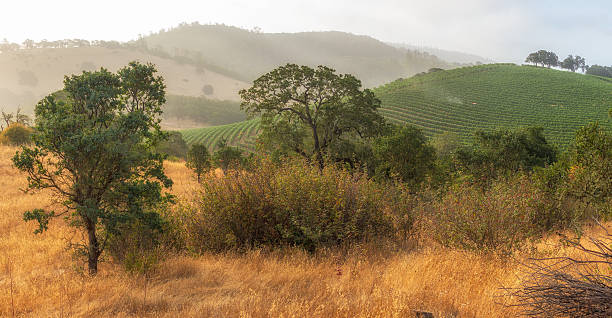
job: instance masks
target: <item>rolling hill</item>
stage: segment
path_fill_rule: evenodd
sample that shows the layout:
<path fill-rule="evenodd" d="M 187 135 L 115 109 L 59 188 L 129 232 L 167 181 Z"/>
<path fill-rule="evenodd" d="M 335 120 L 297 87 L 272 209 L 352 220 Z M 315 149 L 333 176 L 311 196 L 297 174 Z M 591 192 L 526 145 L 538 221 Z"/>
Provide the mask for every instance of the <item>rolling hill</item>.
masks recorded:
<path fill-rule="evenodd" d="M 84 70 L 93 70 L 102 67 L 114 71 L 133 60 L 137 60 L 156 64 L 167 85 L 167 93 L 173 95 L 196 96 L 206 95 L 209 99 L 238 100 L 238 90 L 248 86 L 246 83 L 208 69 L 198 68 L 190 64 L 182 63 L 172 59 L 156 56 L 136 50 L 120 48 L 115 49 L 100 47 L 89 46 L 74 48 L 46 48 L 24 49 L 11 52 L 0 53 L 0 108 L 11 111 L 20 105 L 27 111 L 31 111 L 35 103 L 43 97 L 62 87 L 64 75 L 79 73 Z M 204 87 L 210 85 L 205 94 Z"/>
<path fill-rule="evenodd" d="M 211 127 L 201 128 L 182 130 L 183 137 L 187 144 L 191 145 L 195 143 L 199 143 L 208 147 L 212 152 L 216 147 L 217 143 L 224 138 L 227 140 L 228 145 L 235 146 L 243 150 L 250 151 L 255 150 L 255 141 L 260 129 L 259 124 L 259 119 L 256 118 L 240 122 L 230 124 Z"/>
<path fill-rule="evenodd" d="M 162 51 L 175 56 L 184 56 L 192 60 L 199 60 L 239 74 L 238 78 L 249 82 L 263 74 L 279 66 L 290 62 L 309 66 L 326 65 L 336 69 L 341 73 L 350 73 L 360 78 L 367 87 L 376 86 L 403 77 L 407 77 L 434 67 L 449 68 L 456 66 L 431 55 L 397 48 L 367 36 L 362 36 L 341 32 L 264 33 L 251 31 L 223 25 L 202 25 L 195 23 L 191 24 L 183 24 L 178 27 L 147 36 L 142 39 L 150 50 Z"/>
<path fill-rule="evenodd" d="M 456 133 L 465 144 L 471 142 L 475 130 L 490 130 L 528 126 L 540 126 L 545 128 L 545 133 L 551 142 L 562 148 L 567 147 L 577 129 L 589 122 L 598 121 L 609 127 L 608 111 L 612 106 L 612 79 L 529 66 L 519 66 L 511 64 L 491 64 L 430 73 L 392 82 L 374 89 L 375 93 L 382 102 L 381 112 L 392 124 L 411 124 L 421 128 L 430 137 L 446 132 Z M 232 144 L 248 145 L 253 143 L 255 128 L 248 134 L 233 136 Z M 200 141 L 206 142 L 213 136 L 210 132 L 215 130 L 217 134 L 228 134 L 216 130 L 230 130 L 230 125 L 200 131 Z M 192 139 L 187 136 L 198 134 L 197 130 L 192 130 L 185 133 L 189 143 Z"/>

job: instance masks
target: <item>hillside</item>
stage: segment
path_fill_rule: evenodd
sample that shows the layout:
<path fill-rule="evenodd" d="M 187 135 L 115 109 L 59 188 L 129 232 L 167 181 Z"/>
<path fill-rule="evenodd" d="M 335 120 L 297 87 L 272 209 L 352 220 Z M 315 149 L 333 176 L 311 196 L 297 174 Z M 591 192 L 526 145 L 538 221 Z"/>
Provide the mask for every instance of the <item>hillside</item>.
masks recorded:
<path fill-rule="evenodd" d="M 410 124 L 423 128 L 425 133 L 430 137 L 446 132 L 456 133 L 464 143 L 471 143 L 475 130 L 489 130 L 530 126 L 540 126 L 545 128 L 545 133 L 550 141 L 562 148 L 567 146 L 578 128 L 589 122 L 596 121 L 609 126 L 608 111 L 612 104 L 612 80 L 599 77 L 528 66 L 519 66 L 508 64 L 497 64 L 461 68 L 448 71 L 435 72 L 389 83 L 374 90 L 382 102 L 381 112 L 390 122 L 401 125 Z M 212 130 L 229 130 L 223 135 L 229 135 L 230 126 L 221 126 L 217 128 L 212 127 L 201 131 L 191 130 L 185 134 L 189 143 L 192 139 L 188 136 L 197 134 L 200 142 L 208 143 L 209 138 L 213 138 Z M 253 132 L 243 136 L 232 136 L 233 144 L 245 147 L 253 142 Z"/>
<path fill-rule="evenodd" d="M 223 125 L 244 121 L 247 116 L 240 108 L 240 102 L 232 100 L 220 100 L 210 99 L 203 96 L 195 97 L 191 96 L 171 95 L 166 96 L 167 101 L 163 108 L 162 121 L 162 125 L 165 129 L 169 129 L 173 130 L 205 127 Z"/>
<path fill-rule="evenodd" d="M 451 63 L 470 64 L 488 64 L 495 62 L 489 58 L 484 57 L 473 54 L 456 51 L 448 50 L 425 46 L 420 46 L 403 43 L 388 43 L 391 45 L 398 48 L 401 48 L 415 51 L 424 52 L 434 55 L 443 60 Z"/>
<path fill-rule="evenodd" d="M 350 73 L 360 78 L 368 88 L 402 77 L 407 77 L 434 67 L 448 68 L 453 66 L 431 55 L 398 49 L 370 37 L 340 32 L 267 33 L 253 32 L 238 28 L 221 25 L 200 25 L 195 23 L 190 25 L 184 24 L 171 30 L 157 33 L 143 38 L 149 49 L 162 50 L 170 54 L 188 56 L 194 59 L 199 59 L 240 74 L 243 80 L 250 81 L 276 67 L 290 62 L 309 66 L 328 65 L 343 73 Z"/>
<path fill-rule="evenodd" d="M 62 87 L 64 75 L 79 73 L 83 70 L 92 70 L 104 67 L 114 71 L 133 60 L 138 60 L 144 62 L 151 62 L 157 65 L 161 75 L 165 78 L 168 94 L 176 95 L 195 96 L 205 95 L 209 98 L 238 100 L 237 90 L 249 86 L 243 82 L 207 69 L 197 68 L 192 65 L 180 63 L 174 60 L 155 56 L 135 50 L 123 49 L 114 49 L 99 47 L 81 47 L 77 48 L 62 48 L 32 49 L 0 53 L 0 106 L 10 111 L 21 105 L 28 111 L 32 110 L 34 104 L 44 96 Z M 207 88 L 207 94 L 203 93 L 206 85 L 212 86 Z"/>
<path fill-rule="evenodd" d="M 596 121 L 609 123 L 608 111 L 612 102 L 612 82 L 603 78 L 528 66 L 518 66 L 510 64 L 498 64 L 462 68 L 453 70 L 433 73 L 393 82 L 376 89 L 375 93 L 382 100 L 382 114 L 393 123 L 402 124 L 408 123 L 421 127 L 430 136 L 449 131 L 460 135 L 465 143 L 470 141 L 475 130 L 488 130 L 526 126 L 540 126 L 545 128 L 545 133 L 551 141 L 562 147 L 566 146 L 572 138 L 575 130 L 589 122 Z"/>
<path fill-rule="evenodd" d="M 183 130 L 181 132 L 186 143 L 190 145 L 196 143 L 200 143 L 205 145 L 212 151 L 214 150 L 218 142 L 222 139 L 226 139 L 229 145 L 236 146 L 244 150 L 251 151 L 255 149 L 255 139 L 259 132 L 259 119 L 253 119 L 225 125 L 221 125 L 212 127 Z"/>

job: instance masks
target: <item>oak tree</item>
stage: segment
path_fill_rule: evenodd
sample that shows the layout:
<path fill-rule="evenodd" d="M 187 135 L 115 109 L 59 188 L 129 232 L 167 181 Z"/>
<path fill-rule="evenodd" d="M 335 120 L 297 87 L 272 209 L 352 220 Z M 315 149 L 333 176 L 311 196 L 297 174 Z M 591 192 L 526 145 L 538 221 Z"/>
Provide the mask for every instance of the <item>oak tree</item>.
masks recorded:
<path fill-rule="evenodd" d="M 264 135 L 272 134 L 278 137 L 275 142 L 308 159 L 315 159 L 321 169 L 324 165 L 325 157 L 332 147 L 355 138 L 366 138 L 376 136 L 384 125 L 384 118 L 376 111 L 380 106 L 380 102 L 369 89 L 361 89 L 361 81 L 349 74 L 336 74 L 335 70 L 321 65 L 315 69 L 288 63 L 258 78 L 248 90 L 240 90 L 242 101 L 241 108 L 251 115 L 261 115 Z"/>

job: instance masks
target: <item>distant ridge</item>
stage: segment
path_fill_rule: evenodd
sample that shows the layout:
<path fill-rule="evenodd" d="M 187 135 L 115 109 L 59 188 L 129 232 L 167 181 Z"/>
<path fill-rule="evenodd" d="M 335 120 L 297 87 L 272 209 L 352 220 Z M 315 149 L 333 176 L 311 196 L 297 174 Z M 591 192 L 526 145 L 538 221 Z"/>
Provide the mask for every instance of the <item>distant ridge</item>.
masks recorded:
<path fill-rule="evenodd" d="M 388 43 L 395 47 L 400 48 L 422 52 L 425 52 L 434 55 L 439 58 L 446 61 L 451 63 L 468 64 L 491 64 L 496 62 L 494 60 L 477 55 L 457 51 L 441 49 L 432 47 L 424 46 L 420 46 L 402 43 Z"/>
<path fill-rule="evenodd" d="M 191 24 L 183 24 L 178 27 L 147 36 L 142 39 L 151 50 L 162 50 L 171 54 L 181 54 L 197 57 L 209 63 L 239 74 L 243 80 L 253 80 L 265 73 L 281 65 L 292 63 L 314 66 L 326 65 L 336 69 L 339 73 L 350 73 L 361 79 L 365 86 L 372 87 L 403 77 L 408 77 L 431 68 L 451 68 L 455 66 L 431 55 L 397 48 L 370 37 L 335 31 L 290 33 L 263 33 L 222 25 L 202 25 L 195 23 Z"/>

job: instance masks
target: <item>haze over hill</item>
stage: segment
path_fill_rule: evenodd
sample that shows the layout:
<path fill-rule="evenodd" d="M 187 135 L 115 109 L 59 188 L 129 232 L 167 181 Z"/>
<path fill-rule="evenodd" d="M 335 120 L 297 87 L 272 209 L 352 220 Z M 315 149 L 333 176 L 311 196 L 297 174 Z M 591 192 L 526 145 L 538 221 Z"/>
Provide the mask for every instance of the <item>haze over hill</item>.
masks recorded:
<path fill-rule="evenodd" d="M 263 33 L 222 25 L 203 25 L 194 22 L 148 36 L 143 39 L 149 48 L 166 51 L 171 54 L 192 56 L 239 74 L 242 80 L 251 81 L 274 68 L 287 63 L 292 63 L 313 66 L 326 65 L 336 69 L 339 73 L 350 73 L 361 79 L 365 86 L 376 86 L 401 77 L 407 77 L 434 67 L 449 68 L 456 66 L 432 55 L 414 51 L 398 49 L 371 37 L 338 32 Z"/>
<path fill-rule="evenodd" d="M 124 49 L 112 49 L 100 47 L 81 47 L 77 48 L 60 48 L 19 50 L 0 54 L 0 107 L 4 107 L 10 111 L 20 105 L 27 111 L 31 110 L 36 102 L 50 93 L 61 88 L 64 76 L 71 74 L 77 74 L 84 70 L 92 70 L 104 67 L 114 71 L 133 60 L 155 63 L 166 82 L 168 94 L 175 95 L 200 96 L 206 94 L 202 91 L 205 85 L 212 85 L 212 90 L 208 91 L 206 97 L 220 99 L 238 99 L 237 91 L 249 85 L 243 82 L 207 69 L 198 69 L 192 65 L 186 64 L 134 50 Z"/>
<path fill-rule="evenodd" d="M 484 64 L 495 63 L 492 59 L 472 54 L 449 50 L 424 46 L 421 46 L 404 43 L 388 43 L 394 47 L 401 48 L 416 51 L 428 53 L 437 57 L 443 60 L 451 63 L 470 64 L 476 64 L 480 63 Z"/>

